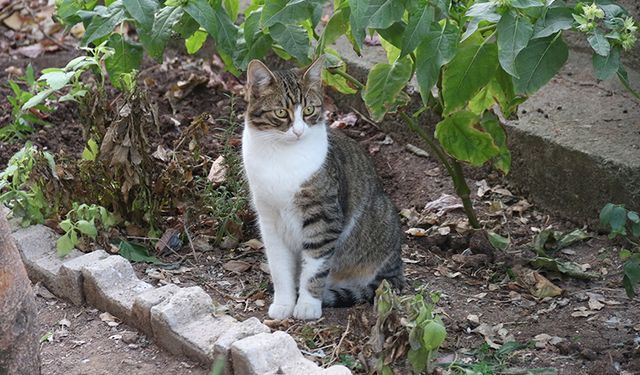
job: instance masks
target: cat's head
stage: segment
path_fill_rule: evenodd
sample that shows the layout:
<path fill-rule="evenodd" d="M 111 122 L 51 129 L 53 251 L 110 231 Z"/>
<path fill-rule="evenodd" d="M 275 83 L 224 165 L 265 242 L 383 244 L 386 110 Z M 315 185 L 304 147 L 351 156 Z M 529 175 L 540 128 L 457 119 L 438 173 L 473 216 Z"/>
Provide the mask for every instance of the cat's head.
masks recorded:
<path fill-rule="evenodd" d="M 261 62 L 257 60 L 252 60 L 248 66 L 246 92 L 247 100 L 246 125 L 277 139 L 294 142 L 307 136 L 311 128 L 324 125 L 323 92 L 321 74 L 324 58 L 320 57 L 306 69 L 295 69 L 279 71 L 272 71 Z"/>

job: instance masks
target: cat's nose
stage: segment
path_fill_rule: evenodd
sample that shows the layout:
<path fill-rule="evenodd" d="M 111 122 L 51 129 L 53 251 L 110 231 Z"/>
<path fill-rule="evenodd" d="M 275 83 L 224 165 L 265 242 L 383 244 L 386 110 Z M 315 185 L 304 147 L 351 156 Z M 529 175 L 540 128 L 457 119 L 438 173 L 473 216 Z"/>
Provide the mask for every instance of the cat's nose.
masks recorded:
<path fill-rule="evenodd" d="M 298 139 L 303 135 L 304 129 L 305 128 L 297 129 L 294 127 L 292 130 L 294 134 L 295 134 Z"/>

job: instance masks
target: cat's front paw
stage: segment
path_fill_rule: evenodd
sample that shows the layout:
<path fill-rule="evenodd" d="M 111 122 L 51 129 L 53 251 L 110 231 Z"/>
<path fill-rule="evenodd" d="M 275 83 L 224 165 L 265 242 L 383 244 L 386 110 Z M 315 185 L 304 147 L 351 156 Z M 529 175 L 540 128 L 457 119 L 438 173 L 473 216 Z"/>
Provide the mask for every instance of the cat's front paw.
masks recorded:
<path fill-rule="evenodd" d="M 314 320 L 319 319 L 322 315 L 322 303 L 319 299 L 318 301 L 299 301 L 296 305 L 293 314 L 294 318 L 298 319 L 307 320 Z"/>
<path fill-rule="evenodd" d="M 286 319 L 291 317 L 294 307 L 293 305 L 271 304 L 269 308 L 268 314 L 271 319 L 280 320 Z"/>

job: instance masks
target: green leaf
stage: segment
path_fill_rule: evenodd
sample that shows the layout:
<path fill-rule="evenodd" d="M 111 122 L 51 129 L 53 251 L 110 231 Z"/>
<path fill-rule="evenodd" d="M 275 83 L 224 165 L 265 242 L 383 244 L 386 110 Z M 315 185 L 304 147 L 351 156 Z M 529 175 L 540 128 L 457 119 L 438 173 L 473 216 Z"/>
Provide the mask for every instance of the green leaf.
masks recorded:
<path fill-rule="evenodd" d="M 172 7 L 168 6 L 160 9 L 155 15 L 151 33 L 144 33 L 140 34 L 140 40 L 149 55 L 156 60 L 161 60 L 167 42 L 171 34 L 171 31 L 174 25 L 183 16 L 183 9 L 179 7 Z"/>
<path fill-rule="evenodd" d="M 557 33 L 558 31 L 571 29 L 574 21 L 572 15 L 572 8 L 561 7 L 557 8 L 549 8 L 543 18 L 539 18 L 534 27 L 534 33 L 533 38 L 543 38 Z"/>
<path fill-rule="evenodd" d="M 636 254 L 632 257 L 623 264 L 623 273 L 624 271 L 623 283 L 626 293 L 629 298 L 633 298 L 636 295 L 635 288 L 640 282 L 640 255 Z"/>
<path fill-rule="evenodd" d="M 505 174 L 509 173 L 511 165 L 511 154 L 507 144 L 507 140 L 506 133 L 498 118 L 493 113 L 487 112 L 482 118 L 480 125 L 486 132 L 490 134 L 496 146 L 499 150 L 499 154 L 494 162 L 494 166 L 499 170 Z"/>
<path fill-rule="evenodd" d="M 557 241 L 555 248 L 557 250 L 567 247 L 577 242 L 585 240 L 592 237 L 584 231 L 580 229 L 576 229 L 561 236 Z"/>
<path fill-rule="evenodd" d="M 442 94 L 444 101 L 444 113 L 445 115 L 465 106 L 467 102 L 475 96 L 482 88 L 488 84 L 495 74 L 498 64 L 498 55 L 497 46 L 492 43 L 490 44 L 470 45 L 459 50 L 453 59 L 445 68 L 442 81 Z"/>
<path fill-rule="evenodd" d="M 249 14 L 245 20 L 244 25 L 244 38 L 247 44 L 250 45 L 252 44 L 256 37 L 262 33 L 260 26 L 261 11 L 254 11 Z"/>
<path fill-rule="evenodd" d="M 387 60 L 390 64 L 391 63 L 395 62 L 400 56 L 400 49 L 396 47 L 391 43 L 383 38 L 380 38 L 380 41 L 381 45 L 385 51 L 387 56 Z"/>
<path fill-rule="evenodd" d="M 237 32 L 237 28 L 233 23 L 227 14 L 221 6 L 217 6 L 215 9 L 209 4 L 207 0 L 188 0 L 187 4 L 184 6 L 184 10 L 196 20 L 212 37 L 216 43 L 216 47 L 230 55 L 235 52 Z"/>
<path fill-rule="evenodd" d="M 571 261 L 561 261 L 556 259 L 544 257 L 538 257 L 531 262 L 533 266 L 552 271 L 561 273 L 575 278 L 582 279 L 594 279 L 599 276 L 595 273 L 583 271 L 579 264 Z"/>
<path fill-rule="evenodd" d="M 98 154 L 98 146 L 95 140 L 93 138 L 88 141 L 87 145 L 84 149 L 81 156 L 83 160 L 92 161 L 96 159 Z"/>
<path fill-rule="evenodd" d="M 94 239 L 97 235 L 97 230 L 93 221 L 93 220 L 89 221 L 85 220 L 77 220 L 76 225 L 77 229 L 83 234 L 88 236 Z"/>
<path fill-rule="evenodd" d="M 636 223 L 640 223 L 640 217 L 637 212 L 633 211 L 628 211 L 627 213 L 627 217 L 631 222 Z"/>
<path fill-rule="evenodd" d="M 128 241 L 121 241 L 119 247 L 119 254 L 132 262 L 140 262 L 156 264 L 160 264 L 162 263 L 157 257 L 149 255 L 145 247 L 127 242 Z"/>
<path fill-rule="evenodd" d="M 350 20 L 353 37 L 357 47 L 361 49 L 367 28 L 381 29 L 385 29 L 389 27 L 394 23 L 402 18 L 404 11 L 404 1 L 392 0 L 348 0 L 351 9 Z"/>
<path fill-rule="evenodd" d="M 517 17 L 511 12 L 507 12 L 501 19 L 497 25 L 496 29 L 498 34 L 497 41 L 499 56 L 499 60 L 502 67 L 506 72 L 515 77 L 518 77 L 515 67 L 515 60 L 520 51 L 526 47 L 533 33 L 533 26 L 526 17 Z"/>
<path fill-rule="evenodd" d="M 142 32 L 150 32 L 152 28 L 154 20 L 154 15 L 159 6 L 158 0 L 123 0 L 124 6 L 130 15 L 137 21 L 140 26 Z"/>
<path fill-rule="evenodd" d="M 308 33 L 304 28 L 296 25 L 277 23 L 270 28 L 271 37 L 288 53 L 294 57 L 299 61 L 306 64 L 309 60 L 310 45 Z"/>
<path fill-rule="evenodd" d="M 611 78 L 615 75 L 618 70 L 620 66 L 620 48 L 616 46 L 611 49 L 610 53 L 606 56 L 602 56 L 596 53 L 593 54 L 592 58 L 592 62 L 594 69 L 596 78 L 602 80 L 606 80 Z"/>
<path fill-rule="evenodd" d="M 412 71 L 412 61 L 407 57 L 395 61 L 393 64 L 378 63 L 374 66 L 369 73 L 367 80 L 366 86 L 363 92 L 363 98 L 368 109 L 374 121 L 380 121 L 386 113 L 395 111 L 399 105 L 406 103 L 406 96 L 401 95 L 401 90 L 404 88 L 411 77 Z"/>
<path fill-rule="evenodd" d="M 68 219 L 62 221 L 58 224 L 61 229 L 65 232 L 69 232 L 73 227 L 73 226 L 70 220 Z"/>
<path fill-rule="evenodd" d="M 49 85 L 52 90 L 59 90 L 66 86 L 75 73 L 76 72 L 65 72 L 61 70 L 56 70 L 54 71 L 49 71 L 41 75 L 40 80 L 44 80 Z"/>
<path fill-rule="evenodd" d="M 515 8 L 519 8 L 524 9 L 534 7 L 541 7 L 545 5 L 545 1 L 543 0 L 512 0 L 511 2 L 511 6 Z"/>
<path fill-rule="evenodd" d="M 261 22 L 264 27 L 269 27 L 277 23 L 290 24 L 294 24 L 311 17 L 313 12 L 313 7 L 309 0 L 273 0 L 269 1 L 266 1 L 262 10 L 262 15 Z"/>
<path fill-rule="evenodd" d="M 341 8 L 335 11 L 327 23 L 321 37 L 319 45 L 321 51 L 322 47 L 333 44 L 338 38 L 347 32 L 349 20 L 350 12 L 350 8 Z"/>
<path fill-rule="evenodd" d="M 426 35 L 423 40 L 418 46 L 416 50 L 416 78 L 418 82 L 420 92 L 423 103 L 426 105 L 431 94 L 431 90 L 436 83 L 440 75 L 440 70 L 442 66 L 450 62 L 454 58 L 459 38 L 459 31 L 457 27 L 448 22 L 441 26 L 437 24 Z"/>
<path fill-rule="evenodd" d="M 528 46 L 522 50 L 516 59 L 516 70 L 519 74 L 519 78 L 513 78 L 516 93 L 532 94 L 536 92 L 550 80 L 557 73 L 567 60 L 568 56 L 568 49 L 562 38 L 560 32 L 554 36 L 531 40 Z"/>
<path fill-rule="evenodd" d="M 601 210 L 599 215 L 600 223 L 603 225 L 610 225 L 611 218 L 613 210 L 613 208 L 617 206 L 611 203 L 607 203 Z"/>
<path fill-rule="evenodd" d="M 426 349 L 432 351 L 437 350 L 444 341 L 446 337 L 446 330 L 443 324 L 435 320 L 433 320 L 427 324 L 424 328 L 423 337 L 423 344 Z"/>
<path fill-rule="evenodd" d="M 114 49 L 114 54 L 111 56 L 105 59 L 105 67 L 111 78 L 112 83 L 117 89 L 124 90 L 125 88 L 119 78 L 123 74 L 131 73 L 135 70 L 138 70 L 142 62 L 143 50 L 140 45 L 132 43 L 124 38 L 121 34 L 112 34 L 108 41 L 108 46 Z"/>
<path fill-rule="evenodd" d="M 612 208 L 610 217 L 609 224 L 614 232 L 622 232 L 626 223 L 627 217 L 627 210 L 621 206 L 617 205 Z"/>
<path fill-rule="evenodd" d="M 435 9 L 426 2 L 418 2 L 416 9 L 409 12 L 409 21 L 402 38 L 402 44 L 400 56 L 401 58 L 412 52 L 425 38 L 429 33 L 434 19 Z"/>
<path fill-rule="evenodd" d="M 621 63 L 618 69 L 617 75 L 620 81 L 630 93 L 638 99 L 640 99 L 640 94 L 634 90 L 631 86 L 629 82 L 628 75 L 623 65 Z"/>
<path fill-rule="evenodd" d="M 604 56 L 608 56 L 610 51 L 611 47 L 609 43 L 602 32 L 597 29 L 587 38 L 593 50 L 599 55 Z"/>
<path fill-rule="evenodd" d="M 22 111 L 25 111 L 40 104 L 50 95 L 55 91 L 52 89 L 45 89 L 32 97 L 26 102 L 24 103 L 22 107 L 21 106 Z"/>
<path fill-rule="evenodd" d="M 73 231 L 71 231 L 60 237 L 56 242 L 57 254 L 59 257 L 63 257 L 69 254 L 74 247 L 76 243 L 77 242 L 73 242 L 70 233 L 76 233 Z"/>
<path fill-rule="evenodd" d="M 110 5 L 108 7 L 104 16 L 99 15 L 95 15 L 87 27 L 83 38 L 81 42 L 81 46 L 86 46 L 90 43 L 111 33 L 116 25 L 120 24 L 125 19 L 126 13 L 125 8 L 121 0 L 116 0 Z"/>
<path fill-rule="evenodd" d="M 509 246 L 511 242 L 510 238 L 508 237 L 504 237 L 500 235 L 490 231 L 488 233 L 488 238 L 493 247 L 497 249 L 502 251 L 506 250 Z"/>
<path fill-rule="evenodd" d="M 447 117 L 437 124 L 436 128 L 435 135 L 448 153 L 457 159 L 469 162 L 475 166 L 479 166 L 499 154 L 499 150 L 489 133 L 480 130 L 476 127 L 481 119 L 476 114 L 466 111 L 460 111 L 454 113 Z"/>
<path fill-rule="evenodd" d="M 195 33 L 185 40 L 185 46 L 189 54 L 193 54 L 200 50 L 204 44 L 208 36 L 208 34 L 206 31 L 198 30 Z"/>
<path fill-rule="evenodd" d="M 223 6 L 232 21 L 236 20 L 238 16 L 240 8 L 240 1 L 238 0 L 223 0 L 222 3 Z"/>

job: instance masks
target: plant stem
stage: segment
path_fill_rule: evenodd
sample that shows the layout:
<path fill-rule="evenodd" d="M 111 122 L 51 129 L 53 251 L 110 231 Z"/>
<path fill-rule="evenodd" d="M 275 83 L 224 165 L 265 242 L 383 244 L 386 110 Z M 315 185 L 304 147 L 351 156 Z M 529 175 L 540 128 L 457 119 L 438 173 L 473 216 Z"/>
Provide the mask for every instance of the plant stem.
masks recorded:
<path fill-rule="evenodd" d="M 328 70 L 332 73 L 337 74 L 344 78 L 355 86 L 359 90 L 363 90 L 366 86 L 363 84 L 358 80 L 354 77 L 349 74 L 345 71 L 335 68 L 337 69 L 330 69 Z"/>
<path fill-rule="evenodd" d="M 422 128 L 418 126 L 416 122 L 404 112 L 398 112 L 408 125 L 410 129 L 420 137 L 425 142 L 436 157 L 444 166 L 452 179 L 456 193 L 461 199 L 463 203 L 463 208 L 471 226 L 476 229 L 480 227 L 470 196 L 470 190 L 466 182 L 463 172 L 461 164 L 456 160 L 447 156 L 439 144 L 426 133 Z"/>

